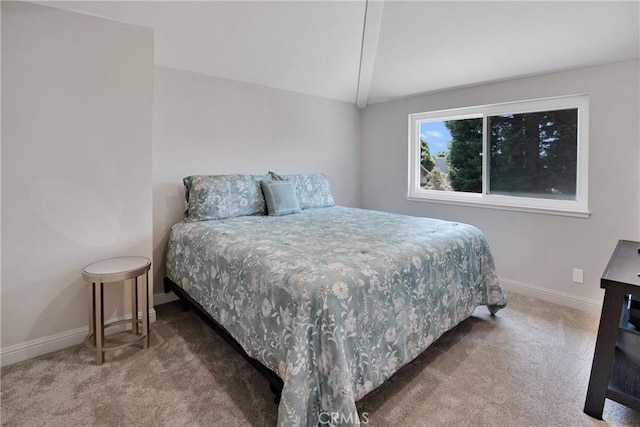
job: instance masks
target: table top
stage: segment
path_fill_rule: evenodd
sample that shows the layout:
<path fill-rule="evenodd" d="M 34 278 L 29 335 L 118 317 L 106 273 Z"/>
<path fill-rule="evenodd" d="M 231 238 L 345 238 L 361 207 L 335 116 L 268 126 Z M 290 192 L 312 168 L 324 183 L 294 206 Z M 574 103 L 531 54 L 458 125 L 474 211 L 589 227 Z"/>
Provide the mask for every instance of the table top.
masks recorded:
<path fill-rule="evenodd" d="M 101 282 L 115 281 L 140 275 L 149 270 L 151 262 L 147 257 L 127 256 L 103 260 L 87 265 L 83 270 L 83 276 L 88 280 L 100 279 Z"/>
<path fill-rule="evenodd" d="M 640 292 L 640 278 L 637 273 L 640 273 L 640 254 L 637 252 L 640 247 L 640 242 L 620 240 L 617 245 L 602 276 L 601 285 L 602 288 L 615 287 L 626 292 L 633 293 Z"/>

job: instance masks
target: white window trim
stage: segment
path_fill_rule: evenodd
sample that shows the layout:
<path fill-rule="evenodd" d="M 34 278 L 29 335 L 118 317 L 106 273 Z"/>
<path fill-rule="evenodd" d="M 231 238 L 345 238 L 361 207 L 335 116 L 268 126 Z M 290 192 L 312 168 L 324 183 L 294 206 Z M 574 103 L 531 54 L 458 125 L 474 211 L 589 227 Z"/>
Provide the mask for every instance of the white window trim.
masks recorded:
<path fill-rule="evenodd" d="M 590 214 L 588 207 L 588 161 L 589 95 L 572 95 L 566 96 L 504 103 L 410 114 L 408 122 L 409 137 L 408 190 L 407 199 L 411 201 L 425 201 L 448 204 L 527 212 L 588 218 Z M 487 175 L 489 156 L 483 155 L 483 184 L 482 193 L 475 193 L 420 189 L 420 121 L 449 120 L 471 118 L 483 118 L 483 153 L 488 153 L 487 116 L 513 113 L 513 114 L 564 109 L 578 108 L 578 131 L 576 200 L 560 200 L 487 194 L 488 179 Z"/>

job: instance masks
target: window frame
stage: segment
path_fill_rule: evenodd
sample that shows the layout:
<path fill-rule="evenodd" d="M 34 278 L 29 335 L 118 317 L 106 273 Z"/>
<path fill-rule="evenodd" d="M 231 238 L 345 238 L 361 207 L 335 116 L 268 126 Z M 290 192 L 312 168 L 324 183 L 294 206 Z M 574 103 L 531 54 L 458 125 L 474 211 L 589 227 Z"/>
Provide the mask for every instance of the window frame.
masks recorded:
<path fill-rule="evenodd" d="M 588 207 L 588 164 L 589 96 L 585 94 L 500 103 L 408 114 L 408 129 L 409 141 L 408 186 L 407 201 L 425 201 L 458 205 L 578 217 L 587 218 L 590 214 Z M 488 194 L 489 178 L 488 174 L 489 156 L 484 154 L 489 152 L 489 136 L 487 132 L 488 116 L 530 113 L 565 109 L 578 109 L 576 184 L 576 200 L 568 200 Z M 483 118 L 482 183 L 482 193 L 477 193 L 420 189 L 420 122 L 468 119 L 470 118 Z"/>

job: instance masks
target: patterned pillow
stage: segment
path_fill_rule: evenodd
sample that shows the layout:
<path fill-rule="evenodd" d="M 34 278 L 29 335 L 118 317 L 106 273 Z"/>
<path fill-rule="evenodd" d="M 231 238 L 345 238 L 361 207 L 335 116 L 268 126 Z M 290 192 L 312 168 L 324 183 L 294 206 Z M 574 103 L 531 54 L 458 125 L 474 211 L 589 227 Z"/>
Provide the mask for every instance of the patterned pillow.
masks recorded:
<path fill-rule="evenodd" d="M 335 205 L 328 179 L 325 174 L 308 174 L 286 175 L 280 175 L 273 172 L 268 172 L 269 176 L 275 181 L 281 180 L 290 181 L 294 184 L 298 201 L 301 209 L 329 207 Z"/>
<path fill-rule="evenodd" d="M 260 185 L 260 181 L 266 179 L 266 175 L 200 175 L 188 176 L 183 179 L 187 204 L 187 209 L 185 213 L 185 221 L 189 222 L 220 219 L 240 216 L 259 215 L 264 215 L 266 211 L 265 201 Z"/>
<path fill-rule="evenodd" d="M 279 216 L 301 212 L 293 184 L 288 181 L 261 181 L 261 184 L 269 216 Z"/>

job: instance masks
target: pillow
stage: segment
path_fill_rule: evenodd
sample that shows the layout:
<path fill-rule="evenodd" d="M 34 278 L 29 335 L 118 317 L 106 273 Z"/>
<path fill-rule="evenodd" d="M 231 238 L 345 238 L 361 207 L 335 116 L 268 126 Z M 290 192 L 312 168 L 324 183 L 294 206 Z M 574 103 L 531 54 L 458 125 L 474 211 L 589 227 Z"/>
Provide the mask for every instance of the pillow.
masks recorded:
<path fill-rule="evenodd" d="M 263 191 L 269 217 L 270 216 L 279 216 L 301 212 L 292 182 L 286 181 L 261 181 L 261 186 Z"/>
<path fill-rule="evenodd" d="M 183 179 L 187 204 L 187 209 L 185 213 L 185 221 L 189 222 L 220 219 L 240 216 L 263 215 L 267 212 L 265 202 L 260 186 L 260 181 L 268 178 L 263 175 L 237 175 L 198 175 L 188 176 Z"/>
<path fill-rule="evenodd" d="M 299 204 L 301 209 L 329 207 L 335 205 L 328 179 L 325 174 L 308 174 L 286 175 L 280 175 L 273 172 L 268 172 L 271 179 L 275 181 L 291 181 L 295 188 Z"/>

